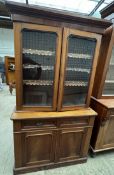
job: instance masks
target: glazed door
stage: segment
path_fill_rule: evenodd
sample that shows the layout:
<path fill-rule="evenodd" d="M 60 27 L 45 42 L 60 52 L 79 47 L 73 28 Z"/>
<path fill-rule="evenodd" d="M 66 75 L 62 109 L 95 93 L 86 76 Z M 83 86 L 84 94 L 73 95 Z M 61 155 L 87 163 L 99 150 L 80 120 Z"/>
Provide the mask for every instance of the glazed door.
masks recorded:
<path fill-rule="evenodd" d="M 58 111 L 62 111 L 67 109 L 70 110 L 76 109 L 80 107 L 87 106 L 89 106 L 90 97 L 93 85 L 97 62 L 98 56 L 101 40 L 101 36 L 97 34 L 93 34 L 93 33 L 70 29 L 65 28 L 64 30 L 62 48 L 61 68 L 60 75 L 60 80 L 58 104 Z"/>
<path fill-rule="evenodd" d="M 38 25 L 30 24 L 16 24 L 18 23 L 14 24 L 15 37 L 15 41 L 16 69 L 16 78 L 17 84 L 16 82 L 17 96 L 17 108 L 18 110 L 22 109 L 26 110 L 51 111 L 56 111 L 57 101 L 58 84 L 59 72 L 60 61 L 61 45 L 61 40 L 62 30 L 59 28 L 55 27 Z"/>

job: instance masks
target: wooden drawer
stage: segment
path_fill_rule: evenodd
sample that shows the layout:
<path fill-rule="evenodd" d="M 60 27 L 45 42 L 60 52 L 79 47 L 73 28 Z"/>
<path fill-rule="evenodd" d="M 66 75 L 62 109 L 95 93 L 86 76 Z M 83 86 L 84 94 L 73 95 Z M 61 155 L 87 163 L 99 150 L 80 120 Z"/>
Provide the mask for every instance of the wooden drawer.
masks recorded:
<path fill-rule="evenodd" d="M 42 120 L 38 119 L 40 120 L 25 120 L 21 121 L 21 128 L 24 129 L 39 129 L 52 128 L 56 128 L 57 126 L 56 121 L 54 120 Z"/>
<path fill-rule="evenodd" d="M 67 127 L 76 127 L 80 126 L 78 127 L 83 126 L 87 126 L 89 123 L 89 117 L 86 117 L 82 118 L 74 118 L 64 119 L 60 121 L 60 127 L 64 128 Z"/>

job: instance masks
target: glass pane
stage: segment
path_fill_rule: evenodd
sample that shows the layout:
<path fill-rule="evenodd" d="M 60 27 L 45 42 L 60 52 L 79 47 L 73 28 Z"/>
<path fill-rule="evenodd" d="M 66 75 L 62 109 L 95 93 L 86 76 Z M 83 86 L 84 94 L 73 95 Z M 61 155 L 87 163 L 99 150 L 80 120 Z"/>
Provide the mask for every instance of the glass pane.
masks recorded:
<path fill-rule="evenodd" d="M 23 49 L 23 101 L 25 105 L 42 106 L 50 106 L 52 105 L 53 93 L 53 88 L 54 70 L 55 61 L 56 45 L 56 39 L 57 37 L 56 33 L 47 32 L 32 30 L 25 29 L 22 31 Z"/>
<path fill-rule="evenodd" d="M 64 85 L 64 91 L 63 104 L 64 106 L 75 105 L 81 105 L 85 104 L 85 102 L 88 90 L 88 87 L 90 75 L 94 53 L 96 45 L 96 40 L 94 39 L 92 39 L 70 35 L 70 36 L 68 39 L 68 47 L 67 60 L 66 73 Z"/>
<path fill-rule="evenodd" d="M 103 93 L 103 95 L 110 95 L 114 96 L 114 45 L 113 47 L 112 54 L 109 67 L 108 70 L 105 82 Z"/>

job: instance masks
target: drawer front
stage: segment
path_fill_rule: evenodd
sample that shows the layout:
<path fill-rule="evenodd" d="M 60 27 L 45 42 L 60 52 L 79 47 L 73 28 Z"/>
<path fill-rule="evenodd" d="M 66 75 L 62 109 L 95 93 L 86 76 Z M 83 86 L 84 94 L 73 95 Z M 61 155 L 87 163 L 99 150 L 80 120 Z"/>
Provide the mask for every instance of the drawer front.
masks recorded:
<path fill-rule="evenodd" d="M 52 128 L 56 128 L 57 127 L 56 120 L 42 120 L 38 119 L 40 120 L 25 120 L 21 121 L 21 128 L 24 129 L 39 129 Z"/>
<path fill-rule="evenodd" d="M 71 118 L 67 119 L 67 118 L 60 120 L 60 127 L 64 128 L 69 127 L 76 127 L 80 126 L 78 127 L 83 126 L 87 126 L 89 123 L 89 117 L 85 117 L 83 118 Z"/>

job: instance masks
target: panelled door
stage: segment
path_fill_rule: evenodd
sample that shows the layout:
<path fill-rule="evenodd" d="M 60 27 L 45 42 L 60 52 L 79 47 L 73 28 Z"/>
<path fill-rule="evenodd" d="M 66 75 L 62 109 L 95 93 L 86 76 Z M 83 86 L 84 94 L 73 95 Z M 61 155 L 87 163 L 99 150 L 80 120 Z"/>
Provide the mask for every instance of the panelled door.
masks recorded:
<path fill-rule="evenodd" d="M 60 131 L 60 136 L 58 150 L 58 158 L 60 162 L 68 161 L 79 158 L 85 156 L 85 153 L 83 153 L 83 150 L 85 146 L 85 144 L 87 132 L 88 131 L 87 128 L 82 127 L 80 128 L 65 128 L 61 130 Z"/>
<path fill-rule="evenodd" d="M 88 106 L 89 106 L 90 97 L 93 85 L 95 72 L 96 70 L 97 61 L 99 53 L 100 46 L 101 40 L 101 36 L 98 34 L 76 30 L 74 29 L 64 28 L 63 36 L 61 64 L 60 76 L 58 105 L 58 111 L 69 110 L 74 110 L 81 107 Z"/>
<path fill-rule="evenodd" d="M 16 104 L 17 102 L 17 110 L 23 110 L 21 109 L 27 110 L 29 109 L 35 111 L 55 111 L 57 106 L 57 96 L 58 88 L 59 72 L 60 60 L 61 46 L 62 28 L 56 27 L 39 25 L 23 23 L 22 24 L 18 23 L 14 23 L 15 41 L 15 45 L 16 67 L 16 85 L 17 93 L 16 95 L 17 99 Z"/>
<path fill-rule="evenodd" d="M 22 141 L 23 139 L 22 146 L 23 160 L 22 164 L 23 166 L 28 165 L 39 165 L 51 163 L 53 164 L 54 160 L 55 150 L 54 152 L 55 142 L 55 132 L 52 130 L 47 130 L 49 131 L 43 130 L 39 130 L 34 131 L 30 131 L 24 132 L 23 133 L 21 136 Z"/>

